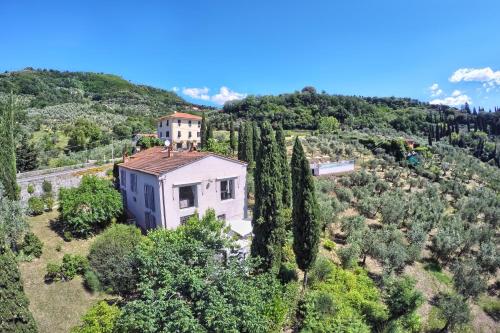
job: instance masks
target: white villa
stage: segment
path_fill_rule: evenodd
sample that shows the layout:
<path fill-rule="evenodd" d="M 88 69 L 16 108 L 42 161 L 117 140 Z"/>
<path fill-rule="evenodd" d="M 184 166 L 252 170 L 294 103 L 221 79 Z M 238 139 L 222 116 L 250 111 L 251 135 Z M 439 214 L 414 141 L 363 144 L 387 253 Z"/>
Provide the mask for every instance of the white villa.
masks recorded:
<path fill-rule="evenodd" d="M 191 216 L 196 213 L 202 216 L 206 210 L 210 208 L 214 209 L 218 218 L 226 221 L 234 233 L 238 234 L 242 238 L 248 237 L 252 232 L 251 222 L 247 219 L 246 163 L 226 157 L 206 152 L 192 151 L 173 151 L 169 148 L 161 147 L 153 147 L 126 158 L 119 166 L 121 191 L 124 205 L 129 214 L 133 215 L 138 226 L 145 230 L 153 228 L 175 228 L 183 223 Z"/>
<path fill-rule="evenodd" d="M 172 147 L 178 150 L 187 149 L 198 146 L 201 140 L 201 122 L 202 118 L 198 116 L 186 113 L 176 112 L 172 114 L 158 119 L 157 128 L 157 132 L 158 138 L 162 139 L 163 141 L 168 140 L 172 143 Z"/>

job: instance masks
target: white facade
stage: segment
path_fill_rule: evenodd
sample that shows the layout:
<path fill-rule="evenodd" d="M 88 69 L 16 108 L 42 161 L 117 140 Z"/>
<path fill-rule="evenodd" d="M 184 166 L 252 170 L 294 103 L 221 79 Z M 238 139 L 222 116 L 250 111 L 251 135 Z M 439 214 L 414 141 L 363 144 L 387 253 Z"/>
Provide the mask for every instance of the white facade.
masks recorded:
<path fill-rule="evenodd" d="M 318 163 L 310 165 L 313 175 L 316 176 L 331 174 L 341 174 L 350 172 L 354 171 L 355 165 L 355 160 L 347 160 L 345 161 L 334 162 L 324 163 Z"/>
<path fill-rule="evenodd" d="M 228 159 L 215 155 L 208 155 L 203 158 L 158 176 L 120 166 L 121 191 L 125 206 L 129 213 L 133 214 L 139 226 L 144 229 L 159 227 L 168 228 L 175 228 L 191 215 L 198 213 L 200 217 L 210 208 L 214 209 L 218 217 L 227 221 L 230 225 L 232 221 L 241 221 L 247 217 L 246 164 Z M 250 224 L 250 220 L 243 223 Z M 146 194 L 147 190 L 152 192 Z"/>
<path fill-rule="evenodd" d="M 157 127 L 157 136 L 164 141 L 168 139 L 171 142 L 174 149 L 186 149 L 193 145 L 198 146 L 201 140 L 201 117 L 192 116 L 187 118 L 181 115 L 177 117 L 175 113 L 171 116 L 162 118 L 158 120 Z"/>

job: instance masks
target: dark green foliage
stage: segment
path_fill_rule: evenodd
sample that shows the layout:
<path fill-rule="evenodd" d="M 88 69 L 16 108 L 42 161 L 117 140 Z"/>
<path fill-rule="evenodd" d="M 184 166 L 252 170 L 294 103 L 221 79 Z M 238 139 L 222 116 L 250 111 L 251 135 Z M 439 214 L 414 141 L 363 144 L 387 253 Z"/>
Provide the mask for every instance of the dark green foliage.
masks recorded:
<path fill-rule="evenodd" d="M 224 262 L 215 258 L 226 247 L 231 247 L 231 241 L 226 235 L 222 221 L 217 221 L 214 210 L 209 210 L 203 218 L 193 217 L 185 224 L 174 230 L 163 229 L 150 232 L 138 247 L 136 254 L 139 266 L 140 280 L 135 298 L 123 307 L 123 313 L 118 322 L 118 331 L 139 332 L 260 332 L 282 331 L 297 295 L 293 290 L 283 286 L 279 282 L 272 274 L 266 273 L 256 275 L 247 273 L 252 267 L 249 262 L 230 257 Z"/>
<path fill-rule="evenodd" d="M 237 148 L 238 146 L 238 152 L 237 156 L 239 160 L 244 160 L 245 144 L 245 136 L 246 132 L 245 127 L 245 123 L 243 122 L 241 122 L 238 131 L 238 143 Z"/>
<path fill-rule="evenodd" d="M 453 275 L 453 280 L 455 288 L 462 295 L 467 298 L 477 298 L 479 294 L 485 291 L 487 287 L 487 275 L 483 275 L 478 265 L 474 259 L 464 259 L 462 260 L 456 261 L 452 267 Z"/>
<path fill-rule="evenodd" d="M 158 138 L 154 137 L 147 136 L 143 136 L 138 140 L 137 145 L 143 149 L 152 148 L 150 147 L 158 146 L 162 146 L 163 144 L 162 140 Z"/>
<path fill-rule="evenodd" d="M 28 199 L 28 208 L 30 215 L 36 216 L 41 214 L 43 213 L 45 208 L 45 204 L 42 198 L 37 196 L 33 196 Z"/>
<path fill-rule="evenodd" d="M 213 140 L 213 129 L 209 121 L 207 120 L 205 112 L 203 112 L 202 116 L 200 132 L 200 147 L 201 149 L 205 149 L 207 145 L 208 140 L 212 138 Z"/>
<path fill-rule="evenodd" d="M 98 125 L 86 119 L 81 118 L 76 120 L 76 121 L 68 132 L 67 134 L 69 138 L 68 144 L 70 149 L 73 151 L 78 151 L 96 147 L 100 144 L 103 137 L 102 131 Z"/>
<path fill-rule="evenodd" d="M 69 189 L 61 188 L 59 194 L 59 207 L 60 217 L 69 232 L 76 236 L 88 236 L 93 232 L 108 225 L 112 219 L 117 218 L 121 213 L 123 208 L 121 194 L 114 189 L 110 181 L 94 176 L 84 176 L 79 187 Z"/>
<path fill-rule="evenodd" d="M 89 291 L 94 292 L 100 291 L 102 288 L 99 279 L 94 271 L 90 269 L 89 269 L 85 271 L 84 276 L 84 282 L 85 286 Z"/>
<path fill-rule="evenodd" d="M 436 304 L 438 308 L 441 312 L 441 315 L 445 321 L 445 325 L 442 330 L 443 332 L 452 331 L 457 328 L 469 322 L 471 318 L 470 310 L 465 298 L 459 295 L 453 294 L 444 294 L 440 293 L 436 298 Z"/>
<path fill-rule="evenodd" d="M 52 183 L 50 181 L 46 180 L 44 180 L 42 184 L 42 189 L 44 193 L 49 194 L 47 193 L 52 193 Z"/>
<path fill-rule="evenodd" d="M 282 202 L 282 188 L 281 161 L 273 130 L 270 123 L 263 123 L 260 149 L 257 156 L 255 174 L 255 203 L 252 223 L 254 236 L 251 247 L 252 256 L 256 258 L 260 257 L 262 261 L 261 268 L 265 270 L 273 270 L 277 273 L 281 264 L 282 250 L 285 240 L 285 229 L 284 220 L 281 216 Z"/>
<path fill-rule="evenodd" d="M 1 164 L 0 173 L 0 184 L 3 186 L 4 192 L 2 193 L 12 200 L 16 200 L 18 196 L 16 174 L 16 156 L 15 152 L 16 146 L 14 140 L 14 114 L 15 108 L 14 101 L 14 97 L 11 95 L 8 102 L 4 103 L 0 103 L 0 166 Z"/>
<path fill-rule="evenodd" d="M 293 226 L 293 237 L 294 235 L 293 247 L 298 267 L 305 272 L 304 284 L 307 284 L 307 271 L 315 261 L 318 251 L 320 232 L 320 222 L 318 216 L 318 206 L 313 178 L 310 171 L 309 163 L 305 156 L 302 145 L 297 137 L 294 144 L 291 164 L 292 180 L 293 206 L 292 216 Z"/>
<path fill-rule="evenodd" d="M 29 227 L 23 215 L 23 210 L 19 203 L 16 201 L 9 200 L 3 193 L 2 187 L 0 183 L 0 248 L 8 248 L 17 253 L 17 245 L 23 235 L 29 228 Z"/>
<path fill-rule="evenodd" d="M 30 333 L 37 332 L 37 327 L 32 315 L 29 310 L 29 302 L 24 292 L 21 277 L 14 254 L 7 250 L 0 247 L 0 331 L 7 333 Z"/>
<path fill-rule="evenodd" d="M 33 232 L 27 232 L 24 237 L 23 243 L 22 244 L 21 249 L 25 255 L 29 256 L 33 256 L 39 259 L 42 254 L 43 243 L 42 242 Z"/>
<path fill-rule="evenodd" d="M 419 306 L 423 304 L 424 300 L 422 293 L 414 289 L 415 287 L 416 281 L 408 276 L 403 276 L 398 278 L 394 277 L 389 278 L 385 283 L 384 290 L 384 298 L 390 312 L 391 318 L 394 319 L 407 315 L 417 310 Z"/>
<path fill-rule="evenodd" d="M 287 153 L 287 149 L 284 131 L 280 125 L 276 131 L 276 142 L 278 147 L 282 165 L 281 168 L 281 172 L 283 180 L 283 193 L 282 197 L 283 201 L 283 208 L 290 208 L 292 199 L 291 187 L 291 170 L 290 166 L 288 162 Z"/>
<path fill-rule="evenodd" d="M 235 133 L 234 121 L 235 120 L 231 119 L 230 126 L 230 136 L 229 138 L 230 146 L 232 154 L 234 154 L 237 149 L 237 139 Z"/>
<path fill-rule="evenodd" d="M 92 243 L 89 254 L 89 258 L 90 266 L 97 276 L 103 288 L 119 294 L 125 295 L 131 292 L 135 289 L 137 281 L 137 273 L 135 270 L 135 265 L 132 253 L 142 237 L 140 230 L 134 226 L 115 224 L 107 229 Z"/>
<path fill-rule="evenodd" d="M 257 158 L 258 152 L 259 151 L 254 151 L 254 133 L 253 128 L 251 123 L 247 123 L 244 128 L 245 128 L 245 135 L 244 142 L 245 142 L 244 147 L 245 151 L 243 153 L 243 160 L 247 162 L 250 166 L 254 164 L 255 159 Z"/>
<path fill-rule="evenodd" d="M 252 131 L 253 151 L 253 160 L 257 160 L 257 155 L 260 149 L 261 139 L 261 131 L 257 122 L 253 122 L 251 123 Z"/>
<path fill-rule="evenodd" d="M 38 151 L 30 141 L 27 134 L 21 136 L 21 140 L 19 142 L 16 147 L 16 164 L 17 172 L 24 172 L 33 170 L 37 169 L 39 165 L 38 160 Z"/>

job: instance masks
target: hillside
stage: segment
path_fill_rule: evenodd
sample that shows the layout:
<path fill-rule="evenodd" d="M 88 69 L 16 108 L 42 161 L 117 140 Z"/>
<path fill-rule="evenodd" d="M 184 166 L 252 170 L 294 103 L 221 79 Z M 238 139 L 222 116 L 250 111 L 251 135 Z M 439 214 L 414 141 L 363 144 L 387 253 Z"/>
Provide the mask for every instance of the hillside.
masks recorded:
<path fill-rule="evenodd" d="M 16 112 L 18 127 L 16 133 L 19 144 L 18 151 L 18 171 L 26 171 L 38 168 L 53 167 L 79 163 L 89 160 L 108 160 L 111 156 L 111 144 L 114 143 L 114 151 L 119 152 L 125 147 L 134 133 L 155 131 L 155 118 L 175 111 L 196 112 L 213 108 L 188 103 L 173 92 L 147 86 L 134 84 L 116 75 L 84 72 L 64 72 L 53 70 L 35 70 L 29 68 L 21 71 L 0 74 L 0 101 L 5 101 L 12 91 L 16 101 Z"/>
<path fill-rule="evenodd" d="M 78 117 L 84 116 L 88 119 L 98 120 L 101 125 L 112 127 L 113 122 L 121 121 L 127 117 L 156 117 L 177 110 L 196 110 L 201 107 L 185 101 L 173 92 L 147 86 L 133 84 L 118 76 L 108 74 L 84 72 L 64 72 L 53 70 L 40 70 L 27 69 L 20 71 L 0 74 L 0 94 L 6 94 L 12 92 L 20 99 L 21 108 L 26 110 L 29 122 L 32 126 L 42 124 L 52 126 L 60 126 Z"/>
<path fill-rule="evenodd" d="M 344 130 L 359 130 L 388 137 L 402 137 L 432 144 L 436 141 L 445 141 L 450 144 L 463 149 L 484 162 L 500 166 L 500 149 L 496 143 L 500 135 L 500 108 L 487 111 L 482 108 L 470 108 L 467 104 L 461 109 L 438 105 L 433 105 L 408 98 L 384 97 L 369 97 L 330 95 L 323 92 L 319 93 L 312 87 L 306 87 L 299 92 L 270 96 L 249 96 L 243 100 L 226 103 L 223 113 L 246 119 L 260 122 L 266 120 L 276 123 L 282 123 L 285 129 L 297 129 L 318 130 L 329 116 L 338 120 Z"/>

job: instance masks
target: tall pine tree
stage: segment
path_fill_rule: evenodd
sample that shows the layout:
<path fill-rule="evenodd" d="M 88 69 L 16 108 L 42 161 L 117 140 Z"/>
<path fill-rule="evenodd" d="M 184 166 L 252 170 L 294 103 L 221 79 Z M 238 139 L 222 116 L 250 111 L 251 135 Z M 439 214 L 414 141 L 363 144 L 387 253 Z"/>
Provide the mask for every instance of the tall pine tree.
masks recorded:
<path fill-rule="evenodd" d="M 260 149 L 257 155 L 255 174 L 254 178 L 255 184 L 255 203 L 252 223 L 254 236 L 251 247 L 252 257 L 261 258 L 261 263 L 260 268 L 265 271 L 270 271 L 277 273 L 281 264 L 282 258 L 282 251 L 285 241 L 286 233 L 284 220 L 281 215 L 282 199 L 281 159 L 279 153 L 276 143 L 274 132 L 270 124 L 265 122 L 262 128 Z"/>
<path fill-rule="evenodd" d="M 16 174 L 16 159 L 14 137 L 14 98 L 12 94 L 11 95 L 8 102 L 0 104 L 0 181 L 4 188 L 4 192 L 7 197 L 12 200 L 17 200 L 18 196 Z"/>
<path fill-rule="evenodd" d="M 320 224 L 318 216 L 318 206 L 313 178 L 311 174 L 309 163 L 305 156 L 303 148 L 298 138 L 296 138 L 294 145 L 291 164 L 292 174 L 292 182 L 293 204 L 292 216 L 293 236 L 293 248 L 296 258 L 297 265 L 304 273 L 304 289 L 307 284 L 307 273 L 314 263 L 317 257 L 320 234 Z"/>
<path fill-rule="evenodd" d="M 283 202 L 283 208 L 290 208 L 291 206 L 292 195 L 291 192 L 291 181 L 290 166 L 288 162 L 287 156 L 287 152 L 285 136 L 282 126 L 280 125 L 276 131 L 276 140 L 278 148 L 280 155 L 282 167 L 281 168 L 283 187 L 283 192 L 282 196 Z"/>

